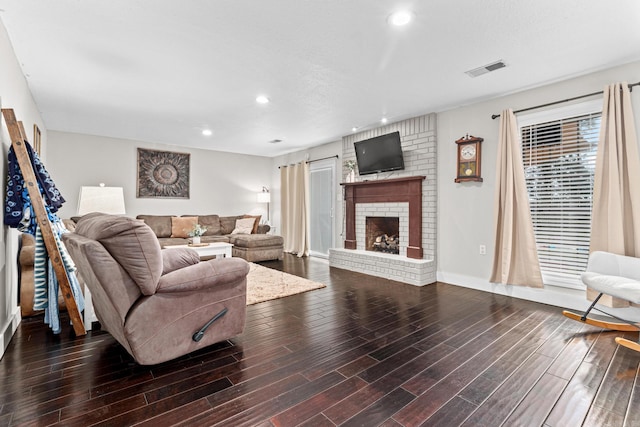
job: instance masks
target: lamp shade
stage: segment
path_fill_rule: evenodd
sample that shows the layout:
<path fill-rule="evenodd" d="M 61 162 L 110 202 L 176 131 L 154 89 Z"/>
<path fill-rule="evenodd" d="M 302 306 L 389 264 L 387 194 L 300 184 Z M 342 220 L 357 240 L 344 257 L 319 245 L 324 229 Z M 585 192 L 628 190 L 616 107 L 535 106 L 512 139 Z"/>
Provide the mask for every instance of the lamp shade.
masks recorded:
<path fill-rule="evenodd" d="M 84 215 L 91 212 L 100 212 L 110 214 L 126 214 L 122 187 L 107 187 L 102 185 L 100 186 L 81 186 L 78 204 L 78 215 Z"/>
<path fill-rule="evenodd" d="M 270 203 L 270 193 L 268 192 L 260 192 L 258 193 L 257 194 L 257 202 L 260 203 Z"/>

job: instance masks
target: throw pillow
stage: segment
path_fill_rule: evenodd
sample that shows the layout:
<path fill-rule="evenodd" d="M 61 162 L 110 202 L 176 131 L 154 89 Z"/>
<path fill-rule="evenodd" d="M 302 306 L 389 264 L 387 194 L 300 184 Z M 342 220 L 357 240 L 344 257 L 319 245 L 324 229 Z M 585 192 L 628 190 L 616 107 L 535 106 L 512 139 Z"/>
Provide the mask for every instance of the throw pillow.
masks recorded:
<path fill-rule="evenodd" d="M 252 228 L 251 234 L 256 234 L 257 232 L 261 217 L 261 215 L 254 216 L 250 215 L 244 215 L 243 218 L 255 218 L 255 220 L 254 224 Z"/>
<path fill-rule="evenodd" d="M 193 228 L 198 221 L 198 217 L 194 216 L 194 217 L 171 217 L 172 224 L 172 228 L 171 237 L 178 238 L 185 238 L 189 237 L 188 234 Z"/>
<path fill-rule="evenodd" d="M 236 220 L 236 226 L 234 230 L 233 230 L 231 234 L 251 234 L 254 226 L 255 220 L 254 218 L 245 218 Z"/>

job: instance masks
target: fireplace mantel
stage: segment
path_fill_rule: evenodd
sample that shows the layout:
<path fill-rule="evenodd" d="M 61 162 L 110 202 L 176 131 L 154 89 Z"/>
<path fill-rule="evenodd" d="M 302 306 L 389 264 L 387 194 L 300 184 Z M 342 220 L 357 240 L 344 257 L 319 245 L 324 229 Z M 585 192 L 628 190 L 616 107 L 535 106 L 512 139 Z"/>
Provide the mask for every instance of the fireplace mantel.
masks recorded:
<path fill-rule="evenodd" d="M 356 203 L 372 203 L 405 202 L 409 203 L 409 240 L 407 248 L 407 258 L 423 259 L 422 236 L 422 181 L 427 177 L 423 176 L 413 176 L 393 179 L 366 181 L 340 184 L 345 188 L 344 195 L 346 207 L 346 234 L 344 244 L 345 249 L 357 249 L 356 241 L 355 212 Z"/>

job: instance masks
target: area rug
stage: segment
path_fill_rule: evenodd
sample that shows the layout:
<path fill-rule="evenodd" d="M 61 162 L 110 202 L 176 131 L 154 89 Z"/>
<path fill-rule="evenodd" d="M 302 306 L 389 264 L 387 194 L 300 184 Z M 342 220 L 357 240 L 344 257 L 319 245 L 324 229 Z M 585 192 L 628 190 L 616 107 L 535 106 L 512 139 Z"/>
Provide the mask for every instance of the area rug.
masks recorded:
<path fill-rule="evenodd" d="M 286 273 L 265 267 L 254 263 L 250 263 L 250 271 L 247 277 L 247 305 L 285 297 L 296 294 L 326 287 L 326 285 Z"/>

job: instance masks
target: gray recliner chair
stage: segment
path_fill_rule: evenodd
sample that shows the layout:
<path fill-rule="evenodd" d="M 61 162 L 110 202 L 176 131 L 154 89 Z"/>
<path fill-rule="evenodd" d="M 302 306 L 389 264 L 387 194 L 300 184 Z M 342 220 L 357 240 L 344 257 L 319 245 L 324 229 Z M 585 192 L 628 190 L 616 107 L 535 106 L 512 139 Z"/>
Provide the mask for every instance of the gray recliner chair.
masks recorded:
<path fill-rule="evenodd" d="M 139 364 L 148 365 L 164 362 L 234 336 L 243 332 L 246 312 L 246 277 L 249 271 L 249 264 L 240 258 L 224 258 L 200 262 L 197 252 L 187 248 L 162 250 L 154 233 L 143 221 L 125 217 L 96 213 L 81 217 L 74 232 L 63 234 L 63 241 L 92 295 L 95 312 L 101 324 L 132 356 Z"/>

